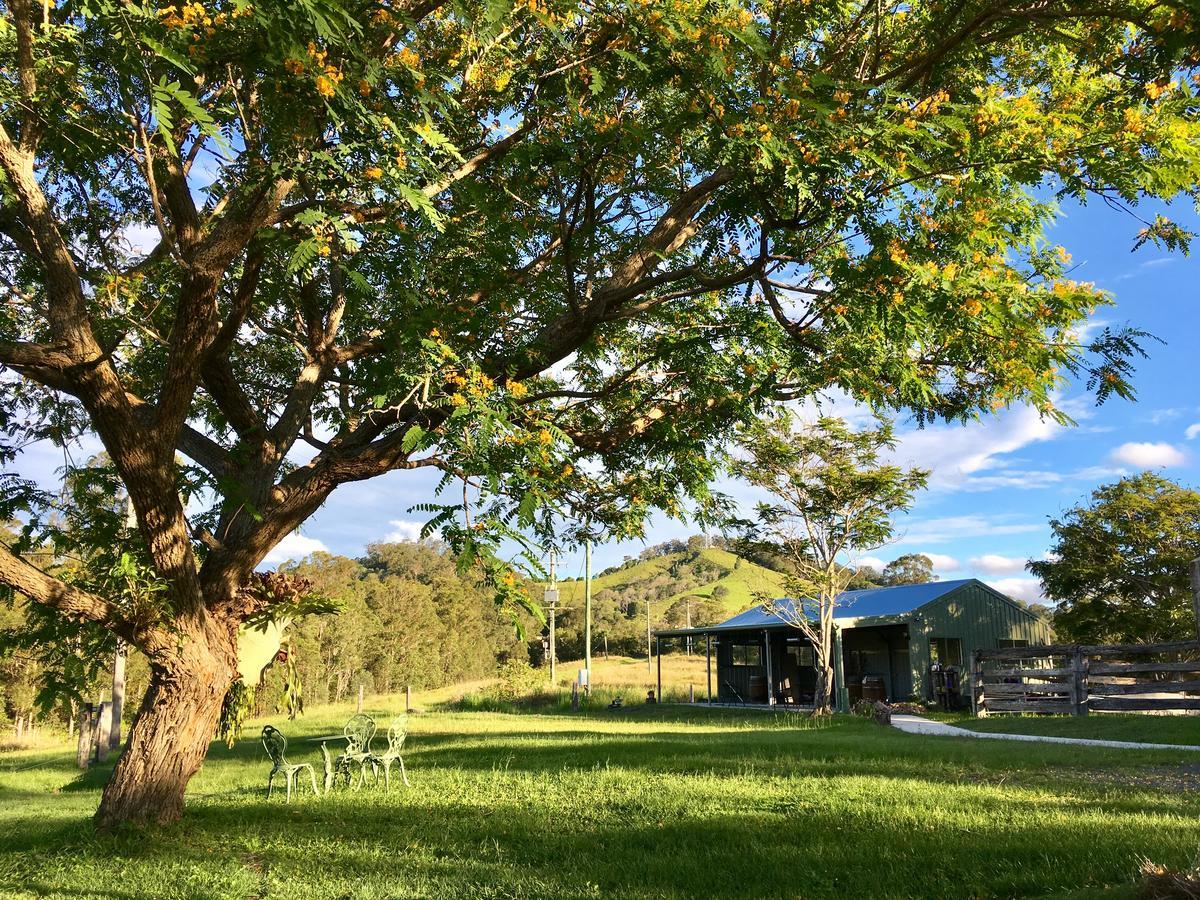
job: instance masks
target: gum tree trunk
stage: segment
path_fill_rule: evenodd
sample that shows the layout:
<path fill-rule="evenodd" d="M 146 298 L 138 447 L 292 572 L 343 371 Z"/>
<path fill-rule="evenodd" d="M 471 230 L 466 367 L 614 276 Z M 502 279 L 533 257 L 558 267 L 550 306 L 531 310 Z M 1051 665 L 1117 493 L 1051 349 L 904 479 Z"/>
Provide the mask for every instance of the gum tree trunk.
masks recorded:
<path fill-rule="evenodd" d="M 168 823 L 179 819 L 183 811 L 185 787 L 202 764 L 217 727 L 223 700 L 235 674 L 236 644 L 235 633 L 206 638 L 203 633 L 180 634 L 180 654 L 167 662 L 152 662 L 151 683 L 130 732 L 128 742 L 103 793 L 95 819 L 99 829 L 111 829 L 124 824 Z"/>

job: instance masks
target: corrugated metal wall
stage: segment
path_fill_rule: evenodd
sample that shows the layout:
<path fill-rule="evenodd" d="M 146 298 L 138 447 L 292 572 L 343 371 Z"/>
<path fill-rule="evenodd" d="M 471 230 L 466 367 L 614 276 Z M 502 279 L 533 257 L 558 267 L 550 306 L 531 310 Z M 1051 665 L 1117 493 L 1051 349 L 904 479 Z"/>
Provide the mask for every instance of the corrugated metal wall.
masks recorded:
<path fill-rule="evenodd" d="M 981 585 L 972 582 L 922 608 L 912 619 L 910 627 L 910 652 L 914 675 L 914 692 L 930 696 L 930 682 L 928 676 L 930 661 L 929 643 L 931 638 L 957 638 L 962 642 L 963 664 L 969 671 L 971 656 L 975 649 L 997 649 L 1001 640 L 1026 640 L 1031 645 L 1043 645 L 1051 643 L 1050 629 L 1030 614 L 997 596 Z"/>

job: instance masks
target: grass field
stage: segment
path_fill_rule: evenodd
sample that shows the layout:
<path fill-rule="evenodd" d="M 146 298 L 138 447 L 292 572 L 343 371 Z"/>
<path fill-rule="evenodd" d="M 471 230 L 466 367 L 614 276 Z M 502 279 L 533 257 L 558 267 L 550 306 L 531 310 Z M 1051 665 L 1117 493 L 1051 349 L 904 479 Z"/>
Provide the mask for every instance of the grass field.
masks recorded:
<path fill-rule="evenodd" d="M 657 658 L 653 658 L 648 667 L 647 660 L 614 655 L 607 659 L 602 656 L 594 656 L 592 664 L 592 681 L 594 685 L 605 687 L 637 687 L 644 690 L 657 685 Z M 701 645 L 698 652 L 690 656 L 682 652 L 666 653 L 662 654 L 662 676 L 664 695 L 676 693 L 681 697 L 685 695 L 689 684 L 694 686 L 698 698 L 703 697 L 706 689 L 706 659 Z M 577 670 L 583 667 L 583 661 L 559 663 L 568 683 L 574 679 Z M 716 668 L 714 660 L 713 670 L 715 691 Z"/>
<path fill-rule="evenodd" d="M 1153 743 L 1183 744 L 1200 746 L 1200 716 L 1160 716 L 1105 714 L 1094 714 L 1086 716 L 1014 716 L 996 715 L 982 719 L 960 714 L 940 714 L 933 716 L 941 721 L 975 731 L 997 733 L 1009 733 Z"/>
<path fill-rule="evenodd" d="M 412 788 L 303 797 L 289 805 L 263 799 L 267 764 L 251 727 L 233 751 L 217 744 L 192 785 L 185 820 L 162 830 L 96 837 L 88 824 L 105 771 L 78 777 L 66 748 L 6 754 L 0 761 L 0 895 L 6 897 L 235 898 L 536 897 L 844 896 L 849 897 L 1129 896 L 1142 857 L 1180 868 L 1191 864 L 1200 845 L 1200 793 L 1156 776 L 1158 772 L 1187 772 L 1196 759 L 1172 752 L 1128 751 L 916 737 L 847 716 L 819 725 L 793 716 L 664 706 L 550 715 L 431 711 L 413 717 L 408 761 Z M 318 708 L 296 722 L 277 722 L 293 740 L 292 759 L 316 760 L 317 753 L 299 740 L 338 727 L 351 707 Z M 381 718 L 402 700 L 376 701 Z"/>

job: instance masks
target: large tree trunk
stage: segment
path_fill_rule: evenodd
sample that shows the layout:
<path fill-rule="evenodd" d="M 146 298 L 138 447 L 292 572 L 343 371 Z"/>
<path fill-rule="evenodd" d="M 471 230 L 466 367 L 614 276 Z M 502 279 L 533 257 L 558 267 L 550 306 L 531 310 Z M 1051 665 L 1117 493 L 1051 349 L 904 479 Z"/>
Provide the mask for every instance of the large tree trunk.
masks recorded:
<path fill-rule="evenodd" d="M 210 628 L 207 635 L 199 631 L 180 635 L 179 655 L 166 662 L 152 661 L 153 671 L 149 688 L 132 727 L 127 744 L 106 787 L 95 820 L 98 828 L 109 829 L 128 823 L 167 823 L 178 819 L 183 811 L 185 786 L 200 767 L 215 734 L 225 695 L 236 673 L 236 634 L 214 634 Z"/>

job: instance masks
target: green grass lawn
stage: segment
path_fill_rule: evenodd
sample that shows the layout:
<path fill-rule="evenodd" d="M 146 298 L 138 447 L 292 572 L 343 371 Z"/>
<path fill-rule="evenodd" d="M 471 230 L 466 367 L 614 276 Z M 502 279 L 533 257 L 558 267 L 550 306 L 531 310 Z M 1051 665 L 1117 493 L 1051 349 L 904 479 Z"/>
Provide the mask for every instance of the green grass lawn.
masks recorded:
<path fill-rule="evenodd" d="M 1200 716 L 1160 716 L 1105 714 L 1094 713 L 1087 716 L 1045 716 L 993 715 L 982 719 L 960 714 L 934 714 L 932 718 L 975 731 L 998 733 L 1010 733 L 1153 743 L 1182 744 L 1200 746 Z"/>
<path fill-rule="evenodd" d="M 820 726 L 792 716 L 666 706 L 567 715 L 433 711 L 413 717 L 407 761 L 413 787 L 299 798 L 290 805 L 263 799 L 267 764 L 252 728 L 233 751 L 217 744 L 191 787 L 185 820 L 163 830 L 96 836 L 88 825 L 105 772 L 79 777 L 65 748 L 4 754 L 0 762 L 0 892 L 6 897 L 380 898 L 385 897 L 752 897 L 765 896 L 844 897 L 1127 896 L 1142 856 L 1178 868 L 1191 864 L 1200 846 L 1200 793 L 1126 778 L 1196 765 L 1196 758 L 1167 751 L 1129 751 L 917 737 L 846 716 Z M 292 758 L 316 761 L 317 753 L 298 738 L 329 732 L 353 710 L 346 707 L 315 709 L 298 722 L 276 722 L 293 740 Z"/>

